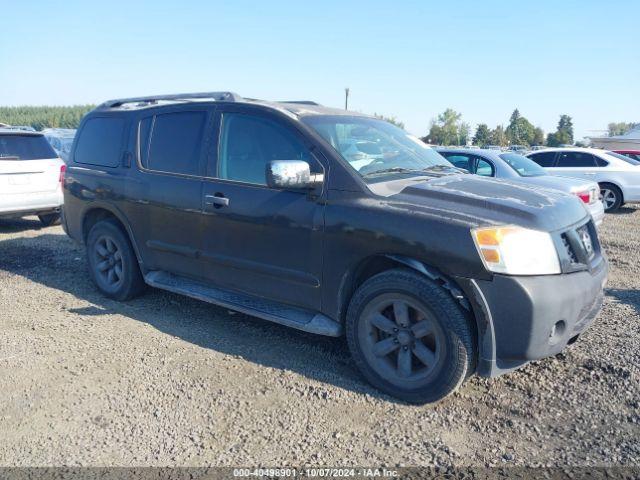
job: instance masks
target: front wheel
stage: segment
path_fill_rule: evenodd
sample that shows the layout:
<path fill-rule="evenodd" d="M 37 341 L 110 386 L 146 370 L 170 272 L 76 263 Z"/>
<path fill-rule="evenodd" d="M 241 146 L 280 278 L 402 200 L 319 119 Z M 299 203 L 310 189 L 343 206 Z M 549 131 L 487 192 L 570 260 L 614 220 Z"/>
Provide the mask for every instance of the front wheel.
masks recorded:
<path fill-rule="evenodd" d="M 412 271 L 398 269 L 381 273 L 367 280 L 355 293 L 348 308 L 346 327 L 348 345 L 356 364 L 366 379 L 380 390 L 411 403 L 427 403 L 439 401 L 457 389 L 473 370 L 476 356 L 474 332 L 464 312 L 446 290 L 430 280 Z"/>
<path fill-rule="evenodd" d="M 600 184 L 600 189 L 605 211 L 607 212 L 611 212 L 615 211 L 620 208 L 623 202 L 623 198 L 621 190 L 616 185 L 605 183 Z"/>

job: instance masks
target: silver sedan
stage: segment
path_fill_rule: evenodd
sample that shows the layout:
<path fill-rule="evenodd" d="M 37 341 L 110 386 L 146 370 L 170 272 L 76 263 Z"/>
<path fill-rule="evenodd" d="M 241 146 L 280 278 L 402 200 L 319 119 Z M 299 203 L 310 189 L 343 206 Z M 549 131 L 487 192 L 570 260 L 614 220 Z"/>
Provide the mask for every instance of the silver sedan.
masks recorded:
<path fill-rule="evenodd" d="M 461 168 L 478 175 L 506 179 L 519 182 L 524 182 L 534 186 L 563 191 L 578 196 L 583 202 L 593 219 L 596 225 L 600 225 L 604 217 L 604 207 L 600 197 L 600 190 L 597 183 L 589 180 L 555 176 L 551 175 L 543 168 L 525 156 L 512 152 L 505 152 L 483 149 L 436 149 L 440 154 L 457 167 Z"/>

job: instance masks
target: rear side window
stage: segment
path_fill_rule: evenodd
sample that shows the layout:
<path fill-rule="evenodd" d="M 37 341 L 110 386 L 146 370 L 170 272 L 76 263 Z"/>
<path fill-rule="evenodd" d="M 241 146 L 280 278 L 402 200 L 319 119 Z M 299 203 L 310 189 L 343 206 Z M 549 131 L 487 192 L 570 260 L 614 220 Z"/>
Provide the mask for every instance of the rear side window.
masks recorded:
<path fill-rule="evenodd" d="M 0 160 L 25 160 L 48 159 L 56 158 L 57 155 L 44 136 L 36 135 L 0 135 Z"/>
<path fill-rule="evenodd" d="M 79 134 L 77 145 L 75 150 L 74 159 L 76 163 L 110 167 L 114 167 L 118 166 L 120 160 L 124 129 L 125 123 L 124 119 L 115 117 L 99 117 L 90 119 L 85 123 Z"/>
<path fill-rule="evenodd" d="M 472 167 L 469 156 L 463 154 L 442 152 L 438 152 L 446 158 L 450 162 L 455 166 L 466 170 L 472 173 Z"/>
<path fill-rule="evenodd" d="M 197 175 L 199 171 L 199 163 L 207 115 L 206 111 L 190 111 L 161 114 L 142 120 L 140 124 L 140 160 L 143 167 L 154 171 L 192 175 Z"/>
<path fill-rule="evenodd" d="M 596 167 L 596 162 L 594 156 L 588 153 L 580 152 L 562 152 L 559 157 L 557 166 L 561 168 L 582 167 Z"/>
<path fill-rule="evenodd" d="M 556 154 L 555 152 L 543 152 L 539 153 L 532 154 L 528 157 L 542 167 L 553 167 L 553 164 Z"/>

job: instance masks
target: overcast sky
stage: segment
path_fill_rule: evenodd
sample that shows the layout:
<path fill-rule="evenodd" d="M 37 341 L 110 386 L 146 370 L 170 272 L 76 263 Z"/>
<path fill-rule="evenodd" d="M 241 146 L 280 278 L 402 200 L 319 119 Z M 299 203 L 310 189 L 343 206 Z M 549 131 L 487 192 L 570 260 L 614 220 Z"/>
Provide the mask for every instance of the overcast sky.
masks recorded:
<path fill-rule="evenodd" d="M 197 91 L 233 90 L 243 96 L 273 100 L 310 98 L 328 106 L 344 106 L 344 87 L 351 87 L 350 109 L 395 116 L 414 134 L 425 135 L 431 119 L 448 107 L 456 108 L 475 129 L 476 123 L 505 124 L 514 108 L 547 132 L 555 130 L 560 113 L 572 115 L 577 139 L 604 129 L 610 121 L 640 121 L 640 43 L 638 33 L 640 1 L 415 1 L 237 1 L 133 1 L 85 2 L 68 0 L 57 2 L 0 0 L 0 105 L 24 105 L 97 103 L 115 97 Z"/>

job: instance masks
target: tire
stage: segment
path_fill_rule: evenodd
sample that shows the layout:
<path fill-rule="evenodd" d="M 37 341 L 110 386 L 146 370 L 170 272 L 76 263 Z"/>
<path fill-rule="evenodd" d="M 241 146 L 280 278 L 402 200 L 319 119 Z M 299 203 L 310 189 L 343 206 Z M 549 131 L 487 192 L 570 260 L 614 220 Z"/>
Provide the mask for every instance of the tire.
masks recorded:
<path fill-rule="evenodd" d="M 60 214 L 58 213 L 52 213 L 48 214 L 44 214 L 38 215 L 38 217 L 42 225 L 46 227 L 52 226 L 60 221 Z"/>
<path fill-rule="evenodd" d="M 605 211 L 609 213 L 614 212 L 622 206 L 623 202 L 623 196 L 621 190 L 615 185 L 608 183 L 600 183 L 600 190 L 604 205 Z"/>
<path fill-rule="evenodd" d="M 462 309 L 446 290 L 424 276 L 410 270 L 396 269 L 381 273 L 367 280 L 354 294 L 347 309 L 346 328 L 347 342 L 355 363 L 365 378 L 374 386 L 384 392 L 407 402 L 420 404 L 437 402 L 456 390 L 473 371 L 477 354 L 474 331 Z"/>
<path fill-rule="evenodd" d="M 96 223 L 91 229 L 87 237 L 86 247 L 87 261 L 90 274 L 94 283 L 103 294 L 112 299 L 123 301 L 131 299 L 139 295 L 144 289 L 145 285 L 134 250 L 127 236 L 117 222 L 113 220 L 103 220 Z"/>

